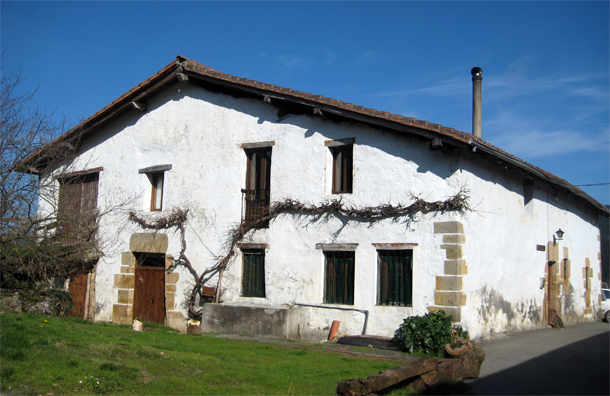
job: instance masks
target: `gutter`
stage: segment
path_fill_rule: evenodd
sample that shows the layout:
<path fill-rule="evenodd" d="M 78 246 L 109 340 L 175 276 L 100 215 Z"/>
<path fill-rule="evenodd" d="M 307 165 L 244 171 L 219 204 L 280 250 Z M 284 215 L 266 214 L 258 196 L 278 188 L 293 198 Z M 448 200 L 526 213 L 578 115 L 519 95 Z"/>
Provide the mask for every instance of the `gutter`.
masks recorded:
<path fill-rule="evenodd" d="M 473 152 L 479 150 L 495 157 L 516 167 L 523 169 L 539 178 L 569 191 L 578 197 L 585 200 L 595 208 L 606 216 L 610 217 L 610 209 L 597 201 L 587 194 L 567 182 L 550 177 L 549 175 L 537 168 L 522 161 L 520 161 L 500 150 L 489 146 L 470 138 L 468 144 L 473 147 Z"/>

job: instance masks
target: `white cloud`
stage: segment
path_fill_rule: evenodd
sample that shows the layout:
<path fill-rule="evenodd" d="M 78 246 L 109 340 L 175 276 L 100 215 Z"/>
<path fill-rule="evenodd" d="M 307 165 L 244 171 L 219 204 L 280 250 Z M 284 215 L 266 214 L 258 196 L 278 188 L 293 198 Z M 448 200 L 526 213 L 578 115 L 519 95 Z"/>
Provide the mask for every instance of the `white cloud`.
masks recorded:
<path fill-rule="evenodd" d="M 610 152 L 610 137 L 607 129 L 588 130 L 566 125 L 556 120 L 523 116 L 504 110 L 493 119 L 484 124 L 483 138 L 498 147 L 521 158 L 538 158 L 575 153 Z"/>

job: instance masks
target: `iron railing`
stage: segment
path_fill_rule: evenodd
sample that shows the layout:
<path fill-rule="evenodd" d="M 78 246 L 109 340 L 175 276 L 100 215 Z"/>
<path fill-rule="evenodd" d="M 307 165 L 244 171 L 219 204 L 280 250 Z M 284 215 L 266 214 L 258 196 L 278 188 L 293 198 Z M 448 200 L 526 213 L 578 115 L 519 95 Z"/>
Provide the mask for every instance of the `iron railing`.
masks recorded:
<path fill-rule="evenodd" d="M 245 208 L 245 213 L 243 213 L 243 218 L 246 224 L 257 223 L 256 228 L 267 228 L 269 223 L 268 221 L 259 221 L 269 214 L 270 202 L 270 189 L 250 190 L 246 190 L 242 189 L 243 200 Z"/>

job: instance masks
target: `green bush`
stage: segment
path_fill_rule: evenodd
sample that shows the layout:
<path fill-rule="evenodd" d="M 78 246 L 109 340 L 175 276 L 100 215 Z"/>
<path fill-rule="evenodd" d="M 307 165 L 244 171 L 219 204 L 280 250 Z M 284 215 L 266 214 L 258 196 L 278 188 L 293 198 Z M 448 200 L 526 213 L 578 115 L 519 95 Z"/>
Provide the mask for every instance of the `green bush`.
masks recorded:
<path fill-rule="evenodd" d="M 431 312 L 423 316 L 413 316 L 405 319 L 401 325 L 396 331 L 392 341 L 403 351 L 413 353 L 423 353 L 432 356 L 442 356 L 445 344 L 452 343 L 452 331 L 455 331 L 459 338 L 468 338 L 467 332 L 463 331 L 461 327 L 457 326 L 452 327 L 451 323 L 452 317 L 446 315 L 443 310 L 435 312 Z"/>

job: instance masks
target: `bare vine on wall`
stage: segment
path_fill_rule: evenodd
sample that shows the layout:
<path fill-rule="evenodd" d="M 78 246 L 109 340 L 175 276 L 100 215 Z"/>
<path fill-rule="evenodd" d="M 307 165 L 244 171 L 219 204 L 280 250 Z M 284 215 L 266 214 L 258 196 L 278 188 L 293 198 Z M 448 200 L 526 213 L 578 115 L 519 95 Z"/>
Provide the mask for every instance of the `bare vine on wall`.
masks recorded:
<path fill-rule="evenodd" d="M 254 229 L 260 228 L 283 213 L 293 213 L 300 215 L 319 216 L 332 213 L 340 214 L 350 219 L 360 219 L 372 222 L 390 218 L 397 218 L 414 215 L 418 213 L 443 212 L 453 212 L 462 213 L 470 211 L 468 190 L 461 189 L 457 194 L 443 201 L 429 202 L 421 198 L 412 195 L 413 202 L 409 205 L 388 203 L 375 206 L 358 207 L 347 205 L 340 199 L 328 200 L 317 205 L 309 205 L 290 198 L 272 203 L 267 213 L 256 220 L 252 221 L 243 220 L 229 232 L 225 256 L 219 256 L 216 264 L 198 276 L 186 254 L 185 223 L 187 219 L 188 210 L 174 209 L 168 215 L 154 221 L 147 221 L 137 216 L 134 212 L 130 212 L 129 219 L 139 224 L 143 227 L 157 230 L 170 228 L 176 226 L 180 230 L 181 240 L 181 250 L 179 256 L 179 263 L 186 266 L 196 279 L 188 304 L 188 311 L 190 318 L 201 319 L 201 311 L 195 309 L 196 301 L 206 276 L 211 273 L 218 272 L 219 276 L 214 302 L 218 302 L 219 298 L 222 274 L 235 256 L 238 242 L 244 238 L 247 233 Z"/>

